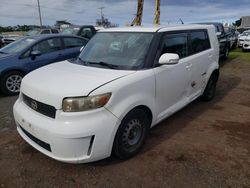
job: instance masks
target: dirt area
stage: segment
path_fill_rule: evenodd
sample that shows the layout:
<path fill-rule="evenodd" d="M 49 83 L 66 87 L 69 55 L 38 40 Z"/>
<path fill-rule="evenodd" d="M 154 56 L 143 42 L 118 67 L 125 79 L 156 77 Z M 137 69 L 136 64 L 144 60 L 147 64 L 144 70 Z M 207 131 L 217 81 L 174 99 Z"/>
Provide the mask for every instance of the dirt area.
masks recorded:
<path fill-rule="evenodd" d="M 196 101 L 152 129 L 143 151 L 135 157 L 127 161 L 121 161 L 112 157 L 95 163 L 75 165 L 61 163 L 47 157 L 34 149 L 21 139 L 16 130 L 12 117 L 12 107 L 16 97 L 0 97 L 0 187 L 100 187 L 104 188 L 117 187 L 136 187 L 207 188 L 250 188 L 250 62 L 244 62 L 238 58 L 222 63 L 221 74 L 218 85 L 217 96 L 212 102 L 205 103 Z"/>

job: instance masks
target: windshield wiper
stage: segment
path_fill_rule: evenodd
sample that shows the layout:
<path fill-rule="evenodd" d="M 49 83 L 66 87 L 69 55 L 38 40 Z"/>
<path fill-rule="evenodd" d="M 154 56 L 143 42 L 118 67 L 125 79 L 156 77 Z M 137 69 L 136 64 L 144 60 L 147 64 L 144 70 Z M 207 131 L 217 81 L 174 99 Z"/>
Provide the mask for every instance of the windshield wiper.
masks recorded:
<path fill-rule="evenodd" d="M 116 69 L 120 66 L 112 64 L 110 64 L 105 62 L 99 61 L 101 62 L 87 62 L 87 64 L 92 64 L 99 65 L 107 67 L 111 69 Z"/>

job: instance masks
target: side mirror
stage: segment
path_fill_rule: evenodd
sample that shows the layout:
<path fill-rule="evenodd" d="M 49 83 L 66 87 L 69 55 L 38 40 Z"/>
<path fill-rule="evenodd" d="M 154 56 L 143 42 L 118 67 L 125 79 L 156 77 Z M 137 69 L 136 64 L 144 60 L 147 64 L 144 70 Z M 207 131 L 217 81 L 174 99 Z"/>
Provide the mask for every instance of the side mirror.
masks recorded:
<path fill-rule="evenodd" d="M 162 65 L 171 65 L 178 64 L 179 60 L 179 56 L 178 54 L 170 53 L 164 53 L 166 54 L 162 54 L 159 60 L 159 64 Z"/>
<path fill-rule="evenodd" d="M 41 55 L 41 52 L 39 50 L 35 50 L 31 52 L 30 55 L 32 60 L 34 60 L 36 57 Z"/>
<path fill-rule="evenodd" d="M 83 46 L 80 48 L 80 52 L 82 52 L 85 46 Z"/>

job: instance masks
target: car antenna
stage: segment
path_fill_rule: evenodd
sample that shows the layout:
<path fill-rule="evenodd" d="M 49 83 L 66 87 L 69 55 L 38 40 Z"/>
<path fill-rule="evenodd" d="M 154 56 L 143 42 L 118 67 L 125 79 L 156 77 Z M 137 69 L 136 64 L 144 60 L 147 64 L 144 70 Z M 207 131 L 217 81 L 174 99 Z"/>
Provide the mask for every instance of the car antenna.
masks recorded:
<path fill-rule="evenodd" d="M 184 24 L 183 20 L 180 18 L 181 24 Z"/>

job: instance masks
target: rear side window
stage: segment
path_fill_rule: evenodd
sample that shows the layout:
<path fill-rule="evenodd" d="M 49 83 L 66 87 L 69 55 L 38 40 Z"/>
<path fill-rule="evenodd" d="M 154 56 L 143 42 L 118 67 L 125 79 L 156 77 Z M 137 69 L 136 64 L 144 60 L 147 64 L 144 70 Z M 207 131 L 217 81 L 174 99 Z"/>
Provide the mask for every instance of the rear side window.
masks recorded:
<path fill-rule="evenodd" d="M 83 28 L 80 35 L 83 37 L 90 39 L 93 35 L 93 34 L 90 28 Z"/>
<path fill-rule="evenodd" d="M 162 52 L 161 54 L 168 53 L 174 53 L 178 54 L 180 58 L 183 58 L 188 56 L 188 45 L 187 38 L 188 40 L 187 34 L 183 33 L 185 34 L 171 34 L 167 35 L 164 39 L 164 42 Z"/>
<path fill-rule="evenodd" d="M 54 29 L 52 29 L 52 33 L 59 33 L 58 30 Z"/>
<path fill-rule="evenodd" d="M 85 41 L 78 38 L 66 37 L 68 38 L 63 38 L 64 44 L 66 49 L 67 48 L 80 47 L 85 45 L 86 43 Z"/>
<path fill-rule="evenodd" d="M 210 49 L 210 42 L 208 36 L 207 31 L 193 31 L 190 33 L 191 45 L 191 54 L 200 53 L 198 52 L 204 51 L 208 49 Z"/>
<path fill-rule="evenodd" d="M 40 33 L 43 34 L 50 34 L 50 30 L 44 30 Z"/>

